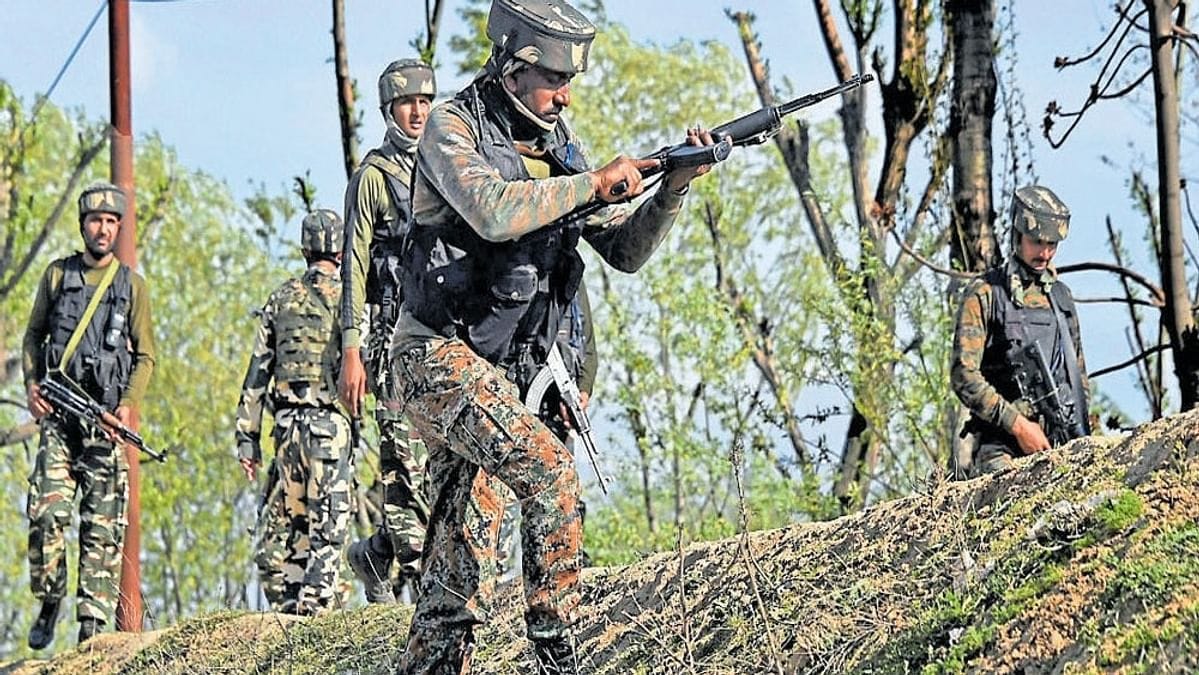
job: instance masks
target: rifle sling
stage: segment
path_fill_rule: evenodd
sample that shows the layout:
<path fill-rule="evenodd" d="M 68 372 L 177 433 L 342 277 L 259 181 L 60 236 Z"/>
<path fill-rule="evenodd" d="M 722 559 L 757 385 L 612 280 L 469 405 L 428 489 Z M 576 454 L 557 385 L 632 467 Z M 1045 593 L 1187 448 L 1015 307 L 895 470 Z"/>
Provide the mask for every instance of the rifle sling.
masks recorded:
<path fill-rule="evenodd" d="M 121 264 L 118 260 L 113 260 L 107 267 L 103 276 L 96 288 L 80 320 L 68 341 L 57 368 L 61 372 L 66 372 L 66 367 L 82 339 L 85 332 L 94 316 L 100 302 L 114 278 Z"/>

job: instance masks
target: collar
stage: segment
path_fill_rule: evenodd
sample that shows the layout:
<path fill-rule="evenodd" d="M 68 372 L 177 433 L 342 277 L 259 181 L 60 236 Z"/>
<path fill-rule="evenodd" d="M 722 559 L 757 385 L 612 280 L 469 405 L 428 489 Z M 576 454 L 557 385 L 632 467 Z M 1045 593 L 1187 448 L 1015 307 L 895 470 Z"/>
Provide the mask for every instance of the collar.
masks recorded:
<path fill-rule="evenodd" d="M 1043 271 L 1038 272 L 1028 265 L 1016 255 L 1013 255 L 1006 265 L 1006 277 L 1008 281 L 1009 291 L 1013 301 L 1018 306 L 1023 306 L 1025 291 L 1035 284 L 1040 287 L 1041 292 L 1048 296 L 1057 280 L 1057 273 L 1056 268 L 1052 263 Z"/>

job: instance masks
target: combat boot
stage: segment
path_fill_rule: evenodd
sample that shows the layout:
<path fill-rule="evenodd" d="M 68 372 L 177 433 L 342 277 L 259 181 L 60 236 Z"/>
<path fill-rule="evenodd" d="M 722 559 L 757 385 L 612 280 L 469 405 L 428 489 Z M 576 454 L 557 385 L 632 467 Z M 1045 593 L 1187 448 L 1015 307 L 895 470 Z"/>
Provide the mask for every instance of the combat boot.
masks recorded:
<path fill-rule="evenodd" d="M 347 557 L 354 574 L 364 585 L 365 595 L 368 602 L 387 604 L 394 603 L 395 597 L 389 577 L 392 559 L 378 554 L 372 548 L 370 538 L 352 543 L 348 550 Z"/>
<path fill-rule="evenodd" d="M 48 599 L 43 601 L 40 611 L 30 631 L 28 642 L 29 647 L 34 650 L 42 650 L 53 641 L 55 629 L 62 601 Z"/>
<path fill-rule="evenodd" d="M 103 631 L 104 622 L 98 619 L 91 617 L 83 617 L 80 621 L 77 643 L 81 644 Z"/>
<path fill-rule="evenodd" d="M 578 666 L 573 637 L 559 637 L 561 638 L 537 639 L 532 640 L 537 667 L 536 675 L 578 675 Z"/>

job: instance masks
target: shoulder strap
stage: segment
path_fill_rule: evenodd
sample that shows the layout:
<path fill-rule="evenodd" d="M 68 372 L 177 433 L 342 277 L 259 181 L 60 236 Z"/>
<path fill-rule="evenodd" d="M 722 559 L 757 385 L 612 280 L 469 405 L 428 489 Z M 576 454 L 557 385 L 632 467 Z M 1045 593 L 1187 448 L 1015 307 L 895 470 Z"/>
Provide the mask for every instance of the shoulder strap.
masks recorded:
<path fill-rule="evenodd" d="M 63 371 L 73 355 L 87 328 L 94 316 L 100 302 L 115 277 L 118 270 L 122 265 L 119 260 L 115 260 L 110 263 L 95 290 L 79 322 L 71 335 L 58 365 L 58 370 Z"/>
<path fill-rule="evenodd" d="M 380 170 L 386 175 L 392 176 L 405 184 L 409 184 L 411 177 L 411 172 L 399 164 L 384 157 L 376 153 L 372 152 L 363 160 L 363 162 Z"/>

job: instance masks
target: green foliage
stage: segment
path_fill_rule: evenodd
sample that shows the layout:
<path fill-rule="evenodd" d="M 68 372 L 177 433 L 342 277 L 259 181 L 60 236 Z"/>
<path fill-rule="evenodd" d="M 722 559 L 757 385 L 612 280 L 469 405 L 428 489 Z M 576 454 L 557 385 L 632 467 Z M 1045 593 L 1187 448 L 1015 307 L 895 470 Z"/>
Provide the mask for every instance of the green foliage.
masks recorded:
<path fill-rule="evenodd" d="M 257 487 L 246 483 L 233 456 L 233 417 L 254 324 L 252 313 L 285 274 L 266 252 L 267 237 L 251 235 L 254 216 L 235 202 L 223 182 L 180 166 L 172 150 L 153 134 L 138 141 L 137 156 L 139 270 L 148 281 L 158 360 L 142 413 L 142 434 L 157 447 L 178 443 L 179 449 L 166 464 L 144 464 L 141 471 L 143 592 L 148 615 L 155 624 L 169 623 L 204 610 L 245 606 L 250 560 L 248 534 Z M 10 110 L 0 129 L 10 136 L 24 125 L 27 144 L 18 170 L 11 170 L 12 153 L 2 156 L 12 188 L 2 192 L 20 196 L 4 226 L 16 241 L 30 245 L 28 224 L 42 222 L 61 191 L 80 137 L 95 132 L 89 123 L 46 106 L 33 124 L 16 113 L 23 107 L 0 85 L 0 99 Z M 27 526 L 21 510 L 36 439 L 4 465 L 2 483 L 7 508 L 0 511 L 4 549 L 15 553 L 0 560 L 3 575 L 14 582 L 0 587 L 0 611 L 10 617 L 8 634 L 0 642 L 0 653 L 23 653 L 24 635 L 36 609 L 25 584 L 16 582 L 28 574 L 22 555 Z M 24 323 L 41 270 L 52 260 L 78 247 L 73 194 L 68 207 L 37 253 L 28 272 L 3 299 L 4 343 L 6 353 L 18 353 Z M 85 181 L 103 179 L 108 158 L 102 154 L 86 172 Z M 4 385 L 6 397 L 23 401 L 22 383 L 11 374 Z M 283 212 L 281 201 L 264 198 L 271 206 L 253 208 L 259 215 Z M 26 417 L 7 408 L 0 413 L 6 426 Z M 76 533 L 69 534 L 68 551 L 76 550 Z M 295 256 L 295 272 L 303 265 Z"/>
<path fill-rule="evenodd" d="M 1117 568 L 1117 575 L 1109 584 L 1104 596 L 1104 604 L 1117 609 L 1160 605 L 1174 596 L 1180 589 L 1199 578 L 1199 560 L 1194 555 L 1199 549 L 1199 526 L 1192 523 L 1186 523 L 1161 533 L 1145 544 L 1143 551 L 1122 561 Z"/>

